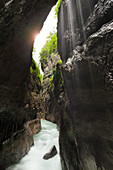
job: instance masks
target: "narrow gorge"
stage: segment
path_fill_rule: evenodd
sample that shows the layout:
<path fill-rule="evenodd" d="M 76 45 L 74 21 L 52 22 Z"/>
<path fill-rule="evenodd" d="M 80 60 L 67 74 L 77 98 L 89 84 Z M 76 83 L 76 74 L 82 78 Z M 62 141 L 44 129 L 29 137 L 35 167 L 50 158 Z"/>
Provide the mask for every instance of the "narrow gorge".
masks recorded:
<path fill-rule="evenodd" d="M 58 50 L 54 54 L 49 55 L 47 60 L 42 60 L 41 62 L 44 73 L 43 84 L 35 73 L 36 67 L 32 57 L 33 45 L 35 37 L 40 31 L 51 9 L 57 2 L 57 0 L 9 0 L 1 0 L 0 5 L 0 92 L 0 170 L 4 170 L 10 166 L 16 163 L 27 154 L 32 146 L 34 145 L 33 136 L 41 131 L 41 118 L 48 120 L 57 124 L 59 131 L 59 150 L 62 170 L 113 170 L 113 0 L 62 0 L 58 14 L 57 37 Z"/>

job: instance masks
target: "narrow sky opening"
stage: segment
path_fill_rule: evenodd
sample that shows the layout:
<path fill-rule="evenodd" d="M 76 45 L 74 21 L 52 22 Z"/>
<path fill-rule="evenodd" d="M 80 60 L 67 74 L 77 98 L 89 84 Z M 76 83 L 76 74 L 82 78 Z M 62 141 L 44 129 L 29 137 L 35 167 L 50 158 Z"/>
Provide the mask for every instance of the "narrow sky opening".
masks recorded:
<path fill-rule="evenodd" d="M 49 33 L 55 31 L 56 33 L 57 25 L 57 17 L 55 15 L 55 5 L 50 12 L 45 22 L 44 23 L 42 30 L 40 32 L 36 37 L 34 43 L 35 52 L 33 52 L 33 57 L 37 64 L 39 64 L 39 59 L 40 61 L 39 57 L 39 53 L 40 53 L 42 48 L 46 42 L 47 38 L 47 35 L 48 37 Z"/>

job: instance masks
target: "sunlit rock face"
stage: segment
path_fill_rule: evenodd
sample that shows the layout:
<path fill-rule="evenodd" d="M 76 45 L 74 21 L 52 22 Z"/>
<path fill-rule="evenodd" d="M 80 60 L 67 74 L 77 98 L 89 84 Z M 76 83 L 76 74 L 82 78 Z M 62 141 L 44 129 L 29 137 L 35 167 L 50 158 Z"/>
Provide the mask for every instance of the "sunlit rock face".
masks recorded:
<path fill-rule="evenodd" d="M 56 2 L 56 0 L 51 0 L 53 1 L 47 0 L 18 0 L 20 1 L 13 0 L 7 1 L 9 0 L 2 0 L 0 3 L 0 143 L 1 149 L 4 141 L 11 137 L 13 133 L 23 128 L 24 123 L 28 120 L 35 119 L 36 117 L 37 110 L 34 104 L 33 105 L 34 100 L 32 95 L 30 94 L 30 90 L 32 89 L 30 81 L 30 75 L 29 70 L 31 62 L 32 54 L 33 40 L 34 42 L 35 37 L 40 30 L 51 8 Z"/>
<path fill-rule="evenodd" d="M 113 154 L 113 110 L 113 63 L 113 20 L 112 22 L 113 14 L 113 1 L 111 0 L 88 1 L 76 0 L 71 0 L 69 1 L 63 1 L 60 10 L 59 16 L 58 33 L 58 37 L 59 51 L 64 62 L 63 69 L 64 80 L 65 98 L 64 97 L 65 104 L 62 108 L 61 116 L 60 139 L 60 150 L 62 165 L 62 169 L 65 170 L 111 170 L 113 169 L 112 152 Z"/>

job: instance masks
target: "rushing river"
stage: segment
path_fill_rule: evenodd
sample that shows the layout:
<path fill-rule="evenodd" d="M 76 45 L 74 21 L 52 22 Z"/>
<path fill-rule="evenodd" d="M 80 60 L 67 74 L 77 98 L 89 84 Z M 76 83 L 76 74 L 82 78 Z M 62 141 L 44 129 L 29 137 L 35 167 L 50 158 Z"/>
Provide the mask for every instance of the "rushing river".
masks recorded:
<path fill-rule="evenodd" d="M 61 166 L 59 154 L 59 142 L 58 144 L 59 133 L 56 124 L 54 124 L 50 122 L 45 120 L 41 120 L 41 123 L 42 129 L 38 134 L 34 135 L 34 146 L 32 146 L 30 150 L 26 156 L 19 161 L 20 162 L 8 168 L 7 170 L 61 170 Z M 43 157 L 46 153 L 50 151 L 50 150 L 53 145 L 55 145 L 57 149 L 58 153 L 58 154 L 53 157 L 53 158 L 46 160 L 43 159 Z"/>

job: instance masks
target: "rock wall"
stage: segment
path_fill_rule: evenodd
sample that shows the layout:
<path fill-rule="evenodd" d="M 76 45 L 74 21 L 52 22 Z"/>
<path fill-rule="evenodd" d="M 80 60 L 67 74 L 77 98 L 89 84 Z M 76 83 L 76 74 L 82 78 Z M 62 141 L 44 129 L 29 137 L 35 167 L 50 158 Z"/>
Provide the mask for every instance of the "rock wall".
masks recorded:
<path fill-rule="evenodd" d="M 112 41 L 113 37 L 113 1 L 111 0 L 86 1 L 80 0 L 72 0 L 68 1 L 62 1 L 62 2 L 59 14 L 58 33 L 58 47 L 63 63 L 64 89 L 65 93 L 64 100 L 64 105 L 62 100 L 62 106 L 60 128 L 60 152 L 62 164 L 62 169 L 65 170 L 111 170 L 113 169 L 113 164 L 112 160 L 113 156 L 113 116 L 112 112 L 113 108 L 113 62 L 113 45 Z"/>
<path fill-rule="evenodd" d="M 59 86 L 57 90 L 58 94 L 54 92 L 61 79 L 60 75 L 59 74 L 59 78 L 57 72 L 56 74 L 57 66 L 61 73 L 62 73 L 60 62 L 61 61 L 60 57 L 56 51 L 55 55 L 53 52 L 50 56 L 48 56 L 47 60 L 43 65 L 44 76 L 43 77 L 42 91 L 40 92 L 40 96 L 42 100 L 40 106 L 40 113 L 43 118 L 43 115 L 46 119 L 54 123 L 58 123 L 59 122 L 59 118 L 60 106 L 58 101 L 59 99 L 60 94 L 64 91 L 60 89 L 60 87 Z M 58 80 L 57 82 L 57 86 L 55 83 L 55 77 L 56 79 L 58 76 Z M 56 96 L 57 94 L 57 98 Z"/>
<path fill-rule="evenodd" d="M 4 142 L 3 145 L 2 151 L 0 153 L 1 160 L 0 163 L 0 169 L 3 170 L 19 161 L 22 157 L 24 157 L 29 150 L 29 149 L 33 144 L 34 143 L 33 140 L 33 135 L 37 133 L 41 130 L 41 123 L 39 118 L 36 119 L 31 121 L 29 121 L 24 124 L 24 128 L 19 131 L 18 131 L 11 136 L 11 138 Z"/>
<path fill-rule="evenodd" d="M 9 0 L 2 0 L 0 3 L 0 153 L 2 153 L 4 149 L 3 144 L 6 140 L 10 138 L 14 133 L 23 129 L 24 123 L 29 120 L 35 119 L 38 109 L 36 105 L 37 96 L 33 93 L 31 93 L 32 91 L 33 80 L 30 74 L 30 67 L 32 59 L 32 54 L 33 44 L 35 37 L 40 31 L 47 16 L 52 7 L 58 0 L 32 0 L 34 1 L 26 0 L 18 0 L 20 1 L 13 0 L 7 1 Z"/>
<path fill-rule="evenodd" d="M 58 111 L 60 108 L 60 151 L 63 170 L 101 170 L 113 170 L 113 135 L 112 131 L 113 127 L 113 116 L 112 112 L 113 108 L 113 47 L 113 20 L 113 0 L 68 0 L 63 0 L 60 10 L 58 28 L 58 49 L 63 61 L 64 88 L 65 96 L 61 96 Z M 4 142 L 11 138 L 14 133 L 22 130 L 26 121 L 36 118 L 37 107 L 35 107 L 35 103 L 38 98 L 35 92 L 31 95 L 30 69 L 32 54 L 32 48 L 35 35 L 39 32 L 52 6 L 55 4 L 56 0 L 18 0 L 20 1 L 13 0 L 9 1 L 5 0 L 0 1 L 0 62 L 0 141 L 0 150 L 2 169 L 3 169 L 18 159 L 10 160 L 5 160 L 6 164 L 4 164 L 4 159 L 3 152 L 6 156 L 7 147 L 5 147 Z M 23 152 L 20 156 L 21 157 L 27 152 L 32 144 L 32 138 L 28 138 L 28 143 L 22 146 Z M 17 139 L 18 147 L 20 149 L 20 144 Z M 10 158 L 10 152 L 8 152 L 8 158 Z M 28 149 L 24 151 L 23 147 Z M 16 143 L 13 144 L 11 150 Z M 16 154 L 20 154 L 19 150 Z M 13 152 L 16 158 L 15 151 Z M 52 110 L 55 114 L 54 108 Z"/>

